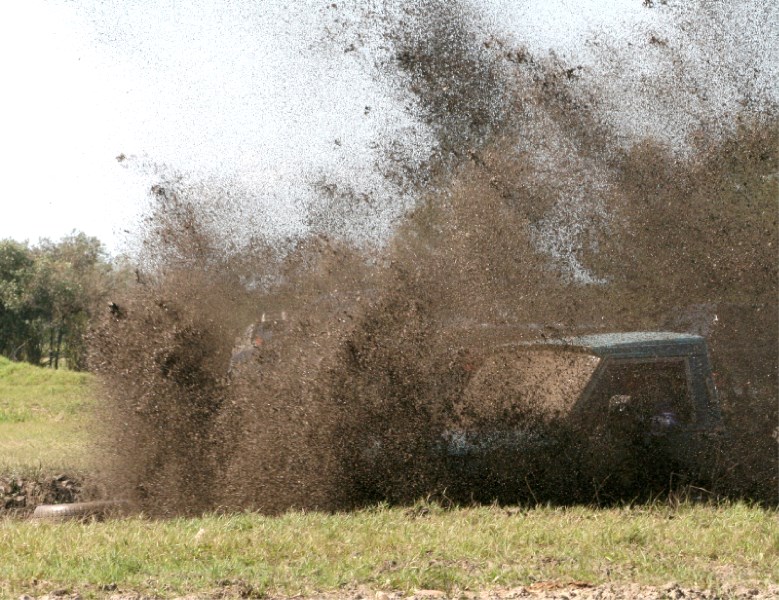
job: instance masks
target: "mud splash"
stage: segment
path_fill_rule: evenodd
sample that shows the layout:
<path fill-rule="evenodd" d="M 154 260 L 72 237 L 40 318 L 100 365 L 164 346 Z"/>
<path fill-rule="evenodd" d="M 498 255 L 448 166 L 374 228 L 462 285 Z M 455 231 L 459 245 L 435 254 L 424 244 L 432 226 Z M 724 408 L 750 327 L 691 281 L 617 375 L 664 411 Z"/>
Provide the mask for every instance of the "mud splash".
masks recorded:
<path fill-rule="evenodd" d="M 440 141 L 435 152 L 411 177 L 420 201 L 385 245 L 368 248 L 325 236 L 287 240 L 283 251 L 260 236 L 253 245 L 228 252 L 210 213 L 172 181 L 159 188 L 147 240 L 149 251 L 137 284 L 93 337 L 92 365 L 104 381 L 106 430 L 102 445 L 111 486 L 151 515 L 170 515 L 216 509 L 346 509 L 377 501 L 406 502 L 425 496 L 460 501 L 592 502 L 654 494 L 669 482 L 640 480 L 605 499 L 574 434 L 563 424 L 546 424 L 562 451 L 517 457 L 494 457 L 476 482 L 442 462 L 441 433 L 463 416 L 462 405 L 488 407 L 490 397 L 475 397 L 467 367 L 469 350 L 504 340 L 600 331 L 669 329 L 701 333 L 709 337 L 730 437 L 704 478 L 688 482 L 714 493 L 776 503 L 777 345 L 777 192 L 779 121 L 773 111 L 747 115 L 731 132 L 700 130 L 693 151 L 683 156 L 649 140 L 624 148 L 598 112 L 598 87 L 582 83 L 571 66 L 474 32 L 466 13 L 433 1 L 419 14 L 387 26 L 397 67 Z M 284 331 L 231 370 L 231 351 L 247 326 L 269 312 L 289 313 Z M 502 419 L 543 420 L 544 412 L 502 405 Z M 448 49 L 436 46 L 443 30 L 452 43 Z M 419 27 L 423 16 L 435 27 Z"/>

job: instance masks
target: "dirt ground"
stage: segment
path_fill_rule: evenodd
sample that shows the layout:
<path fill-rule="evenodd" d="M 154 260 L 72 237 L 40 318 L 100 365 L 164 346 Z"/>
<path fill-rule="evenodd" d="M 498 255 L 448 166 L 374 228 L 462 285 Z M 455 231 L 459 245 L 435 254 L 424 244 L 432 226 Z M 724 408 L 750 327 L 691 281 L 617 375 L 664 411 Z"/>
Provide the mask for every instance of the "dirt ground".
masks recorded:
<path fill-rule="evenodd" d="M 607 584 L 596 586 L 580 583 L 540 582 L 529 586 L 510 588 L 496 588 L 479 591 L 458 591 L 448 594 L 438 590 L 418 590 L 411 594 L 360 589 L 305 596 L 261 596 L 275 600 L 375 600 L 510 600 L 516 599 L 539 600 L 756 600 L 769 600 L 779 597 L 779 585 L 762 588 L 746 586 L 736 586 L 717 591 L 681 587 L 673 583 L 657 586 L 642 586 L 635 584 Z M 242 586 L 232 586 L 204 595 L 191 595 L 180 597 L 175 600 L 202 600 L 255 597 Z M 78 600 L 82 597 L 77 593 L 54 593 L 41 596 L 22 595 L 18 600 Z M 131 592 L 115 592 L 105 596 L 109 600 L 153 600 L 157 596 L 148 596 Z"/>
<path fill-rule="evenodd" d="M 0 475 L 0 516 L 7 514 L 19 516 L 25 516 L 31 513 L 38 504 L 56 504 L 77 502 L 86 498 L 91 493 L 84 490 L 79 478 L 63 474 L 48 475 L 42 475 L 24 477 L 18 476 Z"/>

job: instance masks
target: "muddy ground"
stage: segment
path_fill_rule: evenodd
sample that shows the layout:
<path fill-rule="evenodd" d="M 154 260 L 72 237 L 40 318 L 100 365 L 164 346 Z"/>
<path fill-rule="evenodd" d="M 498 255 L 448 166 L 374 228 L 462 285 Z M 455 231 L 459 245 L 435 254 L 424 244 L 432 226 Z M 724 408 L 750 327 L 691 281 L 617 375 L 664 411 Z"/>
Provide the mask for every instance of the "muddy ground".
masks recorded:
<path fill-rule="evenodd" d="M 44 504 L 59 504 L 77 502 L 100 495 L 98 491 L 93 489 L 85 489 L 80 477 L 73 477 L 63 474 L 46 475 L 42 474 L 31 476 L 18 476 L 0 475 L 0 516 L 6 515 L 24 517 L 30 515 L 37 505 Z"/>
<path fill-rule="evenodd" d="M 516 599 L 537 600 L 769 600 L 779 596 L 779 586 L 762 587 L 738 586 L 716 591 L 688 588 L 671 583 L 660 586 L 642 586 L 635 584 L 608 584 L 596 586 L 582 583 L 569 584 L 552 582 L 540 582 L 526 587 L 508 588 L 496 588 L 480 591 L 465 590 L 448 593 L 436 590 L 419 590 L 410 594 L 362 589 L 310 595 L 283 596 L 265 595 L 261 596 L 273 600 L 288 600 L 292 598 L 300 600 L 512 600 Z M 181 596 L 175 600 L 203 600 L 253 597 L 250 588 L 237 584 L 232 584 L 210 594 Z M 79 592 L 62 591 L 36 596 L 23 594 L 18 600 L 80 600 Z M 157 597 L 134 593 L 104 590 L 107 600 L 153 600 Z"/>

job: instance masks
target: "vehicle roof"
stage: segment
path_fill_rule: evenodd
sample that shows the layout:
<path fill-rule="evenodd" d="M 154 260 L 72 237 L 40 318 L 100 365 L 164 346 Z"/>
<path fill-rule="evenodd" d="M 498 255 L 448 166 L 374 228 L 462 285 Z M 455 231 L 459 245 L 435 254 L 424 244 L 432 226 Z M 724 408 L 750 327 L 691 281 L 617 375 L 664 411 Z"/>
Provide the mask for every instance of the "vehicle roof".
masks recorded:
<path fill-rule="evenodd" d="M 545 346 L 549 345 L 588 352 L 600 355 L 609 354 L 635 354 L 633 353 L 663 355 L 686 354 L 705 348 L 703 336 L 693 334 L 670 332 L 640 331 L 634 332 L 597 334 L 544 340 L 536 345 Z"/>

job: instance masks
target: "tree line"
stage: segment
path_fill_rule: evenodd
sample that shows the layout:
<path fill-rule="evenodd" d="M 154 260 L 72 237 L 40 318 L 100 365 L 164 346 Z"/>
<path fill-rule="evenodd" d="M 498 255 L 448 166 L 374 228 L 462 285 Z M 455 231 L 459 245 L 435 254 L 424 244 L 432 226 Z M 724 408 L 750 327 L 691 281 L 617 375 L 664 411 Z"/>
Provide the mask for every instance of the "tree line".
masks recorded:
<path fill-rule="evenodd" d="M 0 354 L 12 360 L 58 368 L 64 366 L 76 370 L 86 369 L 86 337 L 90 322 L 100 310 L 104 310 L 118 274 L 99 239 L 75 232 L 58 241 L 45 239 L 34 245 L 9 239 L 0 240 Z"/>

